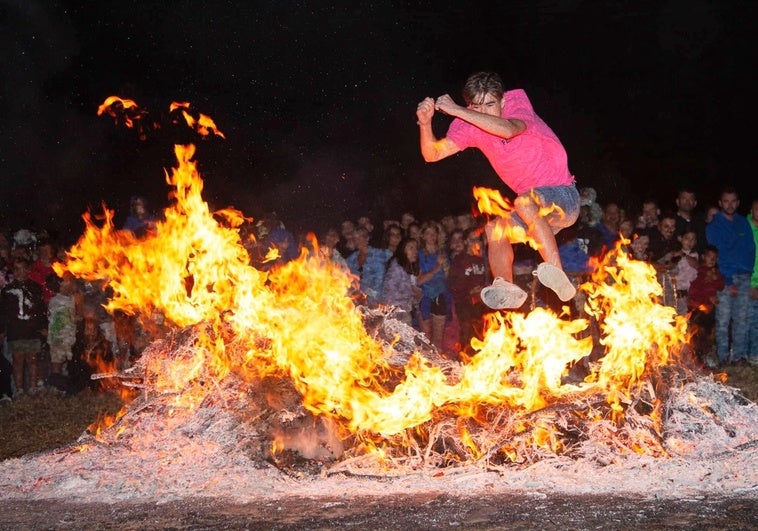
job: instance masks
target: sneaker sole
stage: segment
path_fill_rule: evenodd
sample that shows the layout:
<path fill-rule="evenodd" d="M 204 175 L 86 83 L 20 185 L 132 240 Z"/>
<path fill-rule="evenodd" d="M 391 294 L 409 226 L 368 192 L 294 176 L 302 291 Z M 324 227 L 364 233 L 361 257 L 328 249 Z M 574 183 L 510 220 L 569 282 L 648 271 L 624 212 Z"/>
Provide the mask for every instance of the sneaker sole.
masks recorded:
<path fill-rule="evenodd" d="M 489 286 L 482 289 L 480 296 L 485 305 L 494 310 L 511 309 L 522 307 L 527 297 L 527 293 L 514 284 L 510 284 L 504 287 L 502 286 Z"/>
<path fill-rule="evenodd" d="M 560 268 L 548 263 L 540 263 L 537 269 L 537 276 L 540 282 L 545 286 L 554 291 L 561 301 L 567 301 L 573 298 L 576 294 L 576 289 L 566 275 Z"/>

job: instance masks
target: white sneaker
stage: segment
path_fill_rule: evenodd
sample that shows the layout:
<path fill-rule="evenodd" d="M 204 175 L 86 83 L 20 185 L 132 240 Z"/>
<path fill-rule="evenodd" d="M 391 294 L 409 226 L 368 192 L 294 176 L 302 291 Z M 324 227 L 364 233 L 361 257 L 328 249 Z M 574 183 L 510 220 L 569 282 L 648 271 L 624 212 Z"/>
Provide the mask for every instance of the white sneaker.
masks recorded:
<path fill-rule="evenodd" d="M 523 305 L 527 297 L 527 293 L 516 285 L 507 281 L 500 277 L 496 277 L 491 285 L 482 289 L 480 295 L 482 300 L 489 308 L 497 310 L 518 308 Z"/>
<path fill-rule="evenodd" d="M 576 289 L 567 276 L 560 268 L 551 264 L 544 262 L 538 265 L 536 274 L 539 280 L 542 284 L 555 292 L 561 301 L 567 301 L 573 298 L 576 294 Z"/>

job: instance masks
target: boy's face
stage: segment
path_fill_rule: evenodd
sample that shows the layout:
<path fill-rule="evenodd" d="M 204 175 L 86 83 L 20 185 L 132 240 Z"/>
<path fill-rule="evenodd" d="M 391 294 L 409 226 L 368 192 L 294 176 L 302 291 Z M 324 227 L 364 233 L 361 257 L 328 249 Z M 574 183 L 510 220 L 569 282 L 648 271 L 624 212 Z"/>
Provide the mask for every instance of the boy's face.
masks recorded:
<path fill-rule="evenodd" d="M 683 248 L 687 250 L 691 250 L 695 247 L 697 240 L 696 234 L 693 232 L 687 232 L 678 237 L 678 238 Z"/>
<path fill-rule="evenodd" d="M 456 252 L 462 252 L 465 248 L 465 244 L 463 234 L 456 233 L 451 236 L 449 243 L 450 249 Z"/>
<path fill-rule="evenodd" d="M 477 112 L 494 116 L 501 117 L 505 101 L 502 97 L 499 98 L 495 95 L 491 93 L 477 95 L 468 107 L 468 108 Z"/>
<path fill-rule="evenodd" d="M 649 245 L 649 236 L 646 234 L 640 234 L 631 244 L 632 249 L 637 253 L 641 254 L 645 253 Z"/>
<path fill-rule="evenodd" d="M 29 271 L 29 266 L 25 263 L 20 261 L 16 261 L 13 266 L 13 273 L 16 280 L 22 281 L 26 281 L 28 277 Z"/>
<path fill-rule="evenodd" d="M 711 251 L 706 251 L 703 256 L 703 262 L 707 267 L 711 268 L 715 266 L 717 262 L 717 257 L 718 257 L 716 253 Z"/>

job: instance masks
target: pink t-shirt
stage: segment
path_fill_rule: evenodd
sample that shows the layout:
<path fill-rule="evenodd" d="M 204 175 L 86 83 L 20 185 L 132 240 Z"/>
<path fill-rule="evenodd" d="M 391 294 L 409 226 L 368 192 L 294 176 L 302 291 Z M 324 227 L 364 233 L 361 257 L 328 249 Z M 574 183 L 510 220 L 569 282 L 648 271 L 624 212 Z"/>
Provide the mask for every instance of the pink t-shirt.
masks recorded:
<path fill-rule="evenodd" d="M 518 195 L 537 187 L 570 185 L 574 182 L 574 178 L 569 171 L 566 151 L 557 136 L 535 112 L 524 90 L 516 89 L 504 92 L 505 104 L 502 118 L 516 118 L 521 120 L 527 125 L 524 132 L 509 139 L 502 138 L 486 132 L 469 123 L 457 118 L 452 121 L 446 137 L 462 150 L 473 146 L 482 151 L 500 178 Z"/>

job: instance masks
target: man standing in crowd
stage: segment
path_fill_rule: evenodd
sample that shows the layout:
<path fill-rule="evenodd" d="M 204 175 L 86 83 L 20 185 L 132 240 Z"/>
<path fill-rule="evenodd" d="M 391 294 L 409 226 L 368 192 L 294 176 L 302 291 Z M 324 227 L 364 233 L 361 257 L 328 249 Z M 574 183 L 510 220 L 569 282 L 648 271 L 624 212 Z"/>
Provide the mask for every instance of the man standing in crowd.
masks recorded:
<path fill-rule="evenodd" d="M 718 295 L 718 303 L 716 307 L 716 342 L 719 359 L 722 364 L 729 362 L 731 357 L 732 363 L 748 363 L 748 348 L 749 328 L 748 313 L 750 297 L 750 284 L 754 266 L 756 249 L 751 226 L 747 219 L 738 213 L 739 199 L 737 192 L 733 187 L 727 187 L 722 190 L 718 203 L 720 208 L 706 228 L 707 242 L 718 249 L 719 259 L 719 268 L 725 280 L 725 287 Z M 732 339 L 730 357 L 730 334 Z"/>
<path fill-rule="evenodd" d="M 697 236 L 696 251 L 701 254 L 707 243 L 705 235 L 705 217 L 699 214 L 695 209 L 697 205 L 697 201 L 695 192 L 688 188 L 682 188 L 678 191 L 675 203 L 677 208 L 676 215 L 676 235 L 679 236 L 689 231 L 693 231 Z"/>
<path fill-rule="evenodd" d="M 470 76 L 462 89 L 466 107 L 456 104 L 447 93 L 435 99 L 427 97 L 417 105 L 421 155 L 428 162 L 440 161 L 469 147 L 476 147 L 482 151 L 498 175 L 517 195 L 513 203 L 514 211 L 508 218 L 498 217 L 486 225 L 489 263 L 494 282 L 482 290 L 481 299 L 492 309 L 519 308 L 525 301 L 528 295 L 513 282 L 514 243 L 523 243 L 514 238 L 512 228 L 520 227 L 535 241 L 543 262 L 537 267 L 537 275 L 541 283 L 554 291 L 562 301 L 570 300 L 577 291 L 563 271 L 555 235 L 561 229 L 572 225 L 578 217 L 580 209 L 579 193 L 568 167 L 566 151 L 557 136 L 535 112 L 523 89 L 505 91 L 501 78 L 496 73 L 480 72 Z M 431 122 L 436 110 L 454 117 L 445 137 L 439 139 L 434 135 Z"/>

